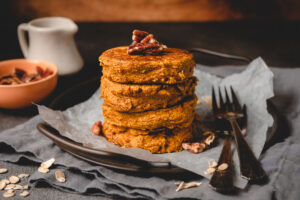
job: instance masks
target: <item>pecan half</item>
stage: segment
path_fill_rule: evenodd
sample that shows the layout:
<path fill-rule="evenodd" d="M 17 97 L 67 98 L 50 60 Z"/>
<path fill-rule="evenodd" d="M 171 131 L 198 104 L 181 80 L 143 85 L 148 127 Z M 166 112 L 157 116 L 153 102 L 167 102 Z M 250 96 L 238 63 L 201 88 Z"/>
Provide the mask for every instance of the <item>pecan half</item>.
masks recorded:
<path fill-rule="evenodd" d="M 144 31 L 136 30 L 135 31 L 134 29 L 132 38 L 133 42 L 129 47 L 128 50 L 128 54 L 131 55 L 146 54 L 153 55 L 157 55 L 161 53 L 167 48 L 165 45 L 161 44 L 154 38 L 153 34 L 150 34 Z"/>
<path fill-rule="evenodd" d="M 100 135 L 100 134 L 102 130 L 102 122 L 100 121 L 96 121 L 98 122 L 95 122 L 91 129 L 92 132 L 96 135 Z"/>
<path fill-rule="evenodd" d="M 141 40 L 147 36 L 148 35 L 150 34 L 144 31 L 136 30 L 133 31 L 132 40 L 138 43 L 142 41 Z"/>

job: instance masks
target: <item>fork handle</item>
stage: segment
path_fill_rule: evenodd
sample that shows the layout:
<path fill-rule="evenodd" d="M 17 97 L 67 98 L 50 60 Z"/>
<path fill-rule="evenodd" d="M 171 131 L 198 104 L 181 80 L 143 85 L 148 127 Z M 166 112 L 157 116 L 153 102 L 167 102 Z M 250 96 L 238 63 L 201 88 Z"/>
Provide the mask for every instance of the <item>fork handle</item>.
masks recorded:
<path fill-rule="evenodd" d="M 222 164 L 222 163 L 226 163 L 228 164 L 228 168 L 227 169 L 222 171 L 216 170 L 210 180 L 209 185 L 211 188 L 219 192 L 229 192 L 233 190 L 233 175 L 232 158 L 231 143 L 232 137 L 228 136 L 225 141 L 224 144 L 223 148 L 218 161 L 218 166 Z"/>
<path fill-rule="evenodd" d="M 246 141 L 242 135 L 240 128 L 236 120 L 232 119 L 228 121 L 230 121 L 234 135 L 235 141 L 236 146 L 240 163 L 240 167 L 241 177 L 250 180 L 259 180 L 265 177 L 267 175 L 266 174 L 260 163 L 255 156 L 253 152 Z"/>

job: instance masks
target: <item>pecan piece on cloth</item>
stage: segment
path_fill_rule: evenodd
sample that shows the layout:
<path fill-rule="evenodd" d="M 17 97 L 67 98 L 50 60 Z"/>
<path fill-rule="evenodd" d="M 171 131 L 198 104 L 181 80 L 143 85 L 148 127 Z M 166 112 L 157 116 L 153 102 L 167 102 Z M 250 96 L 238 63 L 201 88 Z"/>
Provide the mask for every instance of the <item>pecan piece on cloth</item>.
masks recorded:
<path fill-rule="evenodd" d="M 214 133 L 210 131 L 207 131 L 203 133 L 203 137 L 202 142 L 203 143 L 207 146 L 209 147 L 210 146 L 214 143 L 216 137 Z"/>
<path fill-rule="evenodd" d="M 203 137 L 201 142 L 190 142 L 182 143 L 182 145 L 183 149 L 187 150 L 192 153 L 200 153 L 209 148 L 210 148 L 213 143 L 214 143 L 215 139 L 216 138 L 214 133 L 210 131 L 207 131 L 203 133 Z"/>
<path fill-rule="evenodd" d="M 136 30 L 135 31 L 134 29 L 132 38 L 133 42 L 129 47 L 128 50 L 128 54 L 131 55 L 145 54 L 154 55 L 158 55 L 164 51 L 167 47 L 164 45 L 160 43 L 154 38 L 153 34 L 150 34 L 144 31 Z"/>
<path fill-rule="evenodd" d="M 100 135 L 102 131 L 102 122 L 100 121 L 96 121 L 98 122 L 95 122 L 91 129 L 92 132 L 96 135 Z"/>

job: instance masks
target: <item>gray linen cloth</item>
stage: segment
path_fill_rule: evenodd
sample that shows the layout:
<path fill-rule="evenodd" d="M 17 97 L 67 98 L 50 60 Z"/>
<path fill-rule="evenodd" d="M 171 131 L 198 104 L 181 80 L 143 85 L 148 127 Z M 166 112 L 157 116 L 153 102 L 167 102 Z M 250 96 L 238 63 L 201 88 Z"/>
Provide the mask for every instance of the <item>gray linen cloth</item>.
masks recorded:
<path fill-rule="evenodd" d="M 273 101 L 280 113 L 284 115 L 289 122 L 290 136 L 283 141 L 272 146 L 263 154 L 260 159 L 263 166 L 269 177 L 269 181 L 263 185 L 257 185 L 251 184 L 246 189 L 230 195 L 224 195 L 214 192 L 208 187 L 207 180 L 203 178 L 190 176 L 186 177 L 160 177 L 148 175 L 139 175 L 117 171 L 107 168 L 90 164 L 74 157 L 67 153 L 62 151 L 50 140 L 38 132 L 36 128 L 36 124 L 41 121 L 39 116 L 34 117 L 28 121 L 12 128 L 17 122 L 9 126 L 9 121 L 15 118 L 8 119 L 5 114 L 0 114 L 0 160 L 14 162 L 18 162 L 22 157 L 37 162 L 41 162 L 48 159 L 53 156 L 57 159 L 54 168 L 63 170 L 67 177 L 67 183 L 60 183 L 54 180 L 54 170 L 47 174 L 35 173 L 30 177 L 30 182 L 33 186 L 40 181 L 45 181 L 54 187 L 67 192 L 95 195 L 103 195 L 134 199 L 178 199 L 182 198 L 209 199 L 272 199 L 274 196 L 277 199 L 299 199 L 300 193 L 299 187 L 300 177 L 300 135 L 299 131 L 300 125 L 300 106 L 299 102 L 300 92 L 299 83 L 300 69 L 281 69 L 271 68 L 275 75 L 274 83 L 275 97 Z M 201 69 L 219 75 L 225 76 L 235 72 L 239 72 L 244 68 L 226 67 L 217 67 L 211 68 L 201 66 Z M 202 181 L 202 186 L 185 190 L 178 192 L 174 192 L 177 186 L 173 183 L 178 180 L 189 181 Z M 21 122 L 25 120 L 21 118 L 16 120 Z M 286 129 L 282 134 L 288 134 Z"/>

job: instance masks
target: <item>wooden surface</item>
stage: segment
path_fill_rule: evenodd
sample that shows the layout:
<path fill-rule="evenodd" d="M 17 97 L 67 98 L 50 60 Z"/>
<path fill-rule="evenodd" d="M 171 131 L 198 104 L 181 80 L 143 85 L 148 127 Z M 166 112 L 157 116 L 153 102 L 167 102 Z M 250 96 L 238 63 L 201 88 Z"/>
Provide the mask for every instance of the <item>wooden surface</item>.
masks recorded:
<path fill-rule="evenodd" d="M 43 1 L 39 0 L 10 0 L 11 7 L 15 16 L 19 18 L 24 18 L 31 19 L 39 17 L 52 16 L 65 16 L 77 21 L 103 21 L 110 22 L 115 21 L 122 22 L 126 21 L 143 22 L 155 22 L 162 21 L 166 22 L 197 21 L 218 21 L 229 20 L 252 19 L 300 19 L 300 0 L 245 0 L 241 1 L 237 0 L 47 0 Z"/>

